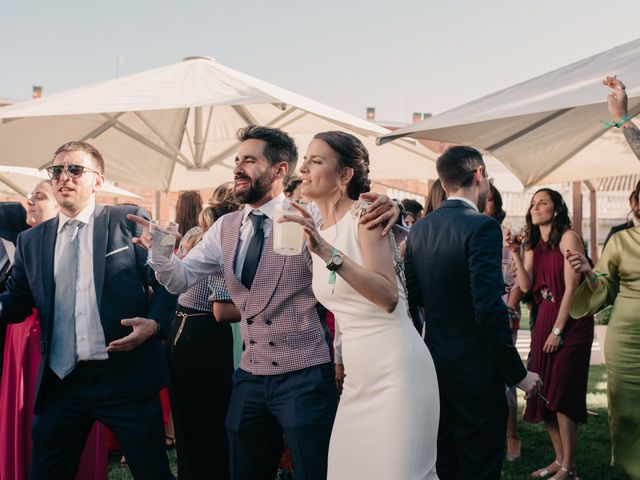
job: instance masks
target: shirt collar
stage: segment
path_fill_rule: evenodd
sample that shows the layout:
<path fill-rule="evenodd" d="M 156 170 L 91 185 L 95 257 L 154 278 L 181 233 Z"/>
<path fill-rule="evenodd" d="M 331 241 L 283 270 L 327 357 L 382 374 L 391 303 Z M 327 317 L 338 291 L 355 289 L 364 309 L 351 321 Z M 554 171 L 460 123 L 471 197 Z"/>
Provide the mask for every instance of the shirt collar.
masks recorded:
<path fill-rule="evenodd" d="M 245 205 L 242 223 L 244 224 L 247 219 L 248 215 L 254 210 L 266 215 L 269 219 L 273 221 L 274 210 L 275 204 L 284 202 L 286 198 L 283 193 L 281 193 L 271 200 L 264 204 L 258 208 L 254 208 L 249 205 Z"/>
<path fill-rule="evenodd" d="M 475 210 L 479 212 L 479 210 L 476 204 L 470 200 L 466 198 L 457 196 L 450 196 L 446 199 L 449 200 L 457 200 L 465 202 Z"/>
<path fill-rule="evenodd" d="M 90 201 L 88 205 L 75 217 L 73 219 L 77 220 L 84 224 L 93 225 L 93 214 L 95 210 L 96 206 L 95 201 Z M 58 235 L 65 225 L 71 218 L 60 212 L 59 215 L 59 221 L 57 231 Z"/>

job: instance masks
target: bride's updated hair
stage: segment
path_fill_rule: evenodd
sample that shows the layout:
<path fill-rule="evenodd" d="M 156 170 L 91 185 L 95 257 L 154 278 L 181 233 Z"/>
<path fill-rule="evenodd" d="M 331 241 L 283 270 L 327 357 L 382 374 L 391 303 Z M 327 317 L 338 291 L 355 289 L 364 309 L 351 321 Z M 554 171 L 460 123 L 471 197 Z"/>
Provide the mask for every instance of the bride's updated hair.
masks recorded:
<path fill-rule="evenodd" d="M 356 201 L 361 193 L 369 192 L 371 182 L 369 178 L 369 155 L 367 150 L 360 140 L 351 134 L 339 131 L 329 131 L 316 134 L 313 138 L 322 140 L 330 146 L 337 156 L 339 169 L 349 168 L 353 169 L 353 175 L 347 186 L 346 193 L 349 198 Z"/>

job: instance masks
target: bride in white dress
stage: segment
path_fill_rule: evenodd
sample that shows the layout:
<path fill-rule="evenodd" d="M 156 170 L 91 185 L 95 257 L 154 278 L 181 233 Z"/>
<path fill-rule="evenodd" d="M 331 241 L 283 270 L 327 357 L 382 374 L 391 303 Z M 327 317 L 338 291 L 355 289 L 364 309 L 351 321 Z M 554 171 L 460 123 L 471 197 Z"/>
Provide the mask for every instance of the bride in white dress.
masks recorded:
<path fill-rule="evenodd" d="M 432 358 L 410 319 L 402 281 L 396 272 L 390 236 L 381 236 L 382 227 L 370 231 L 359 224 L 359 212 L 354 205 L 359 194 L 369 190 L 367 150 L 356 137 L 342 132 L 324 132 L 315 136 L 309 146 L 300 171 L 302 179 L 302 195 L 313 200 L 322 214 L 323 223 L 317 228 L 307 210 L 297 205 L 302 216 L 288 216 L 279 221 L 295 221 L 303 225 L 308 248 L 313 254 L 313 289 L 318 300 L 334 314 L 342 335 L 342 354 L 346 375 L 330 443 L 327 480 L 437 480 L 435 467 L 439 409 L 438 385 Z"/>

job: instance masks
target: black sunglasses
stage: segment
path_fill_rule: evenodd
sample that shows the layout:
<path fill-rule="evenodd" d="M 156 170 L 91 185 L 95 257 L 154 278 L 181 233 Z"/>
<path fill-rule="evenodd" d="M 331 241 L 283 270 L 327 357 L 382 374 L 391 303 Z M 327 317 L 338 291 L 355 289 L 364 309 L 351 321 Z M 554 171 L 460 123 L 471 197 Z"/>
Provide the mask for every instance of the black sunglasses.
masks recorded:
<path fill-rule="evenodd" d="M 64 170 L 69 178 L 74 179 L 80 178 L 84 173 L 86 171 L 100 175 L 101 174 L 97 171 L 81 165 L 70 164 L 72 165 L 55 165 L 47 167 L 47 172 L 49 177 L 53 180 L 59 180 Z"/>

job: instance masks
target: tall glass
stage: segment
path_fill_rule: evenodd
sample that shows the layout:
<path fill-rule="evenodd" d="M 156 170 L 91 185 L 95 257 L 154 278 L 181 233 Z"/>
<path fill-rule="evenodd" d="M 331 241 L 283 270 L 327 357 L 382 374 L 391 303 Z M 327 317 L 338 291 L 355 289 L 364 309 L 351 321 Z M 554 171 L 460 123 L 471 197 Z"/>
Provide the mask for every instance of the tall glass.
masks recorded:
<path fill-rule="evenodd" d="M 502 259 L 502 270 L 503 280 L 505 285 L 507 289 L 511 289 L 514 285 L 513 266 L 513 261 L 510 259 Z"/>
<path fill-rule="evenodd" d="M 300 212 L 289 202 L 275 204 L 274 212 L 273 233 L 273 246 L 274 252 L 283 255 L 296 255 L 301 254 L 304 238 L 302 226 L 294 222 L 278 222 L 278 219 L 284 215 L 293 215 L 300 216 Z"/>
<path fill-rule="evenodd" d="M 174 251 L 179 226 L 176 222 L 152 220 L 150 223 L 151 247 L 150 254 L 150 260 L 155 263 L 165 263 L 170 261 Z"/>

